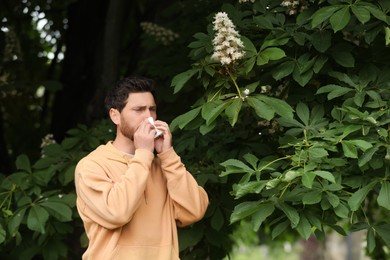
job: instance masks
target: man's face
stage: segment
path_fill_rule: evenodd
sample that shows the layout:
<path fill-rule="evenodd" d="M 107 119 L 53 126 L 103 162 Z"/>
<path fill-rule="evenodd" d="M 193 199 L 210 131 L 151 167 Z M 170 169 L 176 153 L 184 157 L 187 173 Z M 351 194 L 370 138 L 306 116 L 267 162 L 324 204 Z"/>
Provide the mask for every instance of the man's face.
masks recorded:
<path fill-rule="evenodd" d="M 156 105 L 153 96 L 150 92 L 142 92 L 140 93 L 130 93 L 125 107 L 123 109 L 120 114 L 120 118 L 118 126 L 117 126 L 121 134 L 132 140 L 135 132 L 142 121 L 151 116 L 156 121 Z"/>

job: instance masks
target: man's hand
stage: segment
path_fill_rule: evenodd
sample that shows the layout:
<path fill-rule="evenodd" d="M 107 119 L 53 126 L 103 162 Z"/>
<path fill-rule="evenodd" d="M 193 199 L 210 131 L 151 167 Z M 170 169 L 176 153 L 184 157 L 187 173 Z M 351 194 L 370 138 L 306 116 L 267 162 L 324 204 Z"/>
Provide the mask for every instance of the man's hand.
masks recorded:
<path fill-rule="evenodd" d="M 167 123 L 162 121 L 157 120 L 156 122 L 155 120 L 155 126 L 156 126 L 158 130 L 162 131 L 162 135 L 156 138 L 154 143 L 154 147 L 157 153 L 161 153 L 171 148 L 172 146 L 172 135 L 169 127 Z"/>
<path fill-rule="evenodd" d="M 135 149 L 145 149 L 154 152 L 155 146 L 155 142 L 154 138 L 155 132 L 156 132 L 154 128 L 146 118 L 138 127 L 134 134 L 134 143 Z"/>

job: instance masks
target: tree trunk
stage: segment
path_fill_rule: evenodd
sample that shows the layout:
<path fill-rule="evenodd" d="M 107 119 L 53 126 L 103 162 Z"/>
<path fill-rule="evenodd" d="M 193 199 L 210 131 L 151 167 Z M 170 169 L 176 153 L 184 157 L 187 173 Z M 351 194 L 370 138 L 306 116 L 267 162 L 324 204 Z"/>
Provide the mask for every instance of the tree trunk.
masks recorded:
<path fill-rule="evenodd" d="M 83 1 L 78 1 L 69 6 L 68 15 L 68 28 L 64 37 L 65 39 L 66 52 L 63 67 L 61 79 L 63 86 L 62 90 L 57 92 L 53 106 L 53 115 L 51 128 L 55 138 L 58 141 L 62 140 L 66 131 L 73 127 L 78 123 L 85 123 L 85 111 L 96 90 L 97 74 L 96 66 L 102 61 L 97 60 L 98 56 L 96 54 L 99 49 L 98 46 L 102 38 L 102 30 L 106 14 L 107 0 L 85 0 Z"/>
<path fill-rule="evenodd" d="M 8 153 L 7 145 L 4 139 L 4 123 L 2 115 L 0 113 L 0 173 L 2 173 L 6 175 L 10 174 L 12 169 L 9 156 Z"/>

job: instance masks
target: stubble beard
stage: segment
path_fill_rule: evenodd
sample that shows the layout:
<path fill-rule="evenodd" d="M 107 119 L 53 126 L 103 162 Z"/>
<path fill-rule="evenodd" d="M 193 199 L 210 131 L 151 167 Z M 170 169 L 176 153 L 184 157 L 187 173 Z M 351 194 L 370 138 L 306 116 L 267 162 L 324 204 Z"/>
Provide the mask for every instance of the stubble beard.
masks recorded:
<path fill-rule="evenodd" d="M 134 141 L 134 133 L 128 125 L 127 122 L 119 127 L 121 128 L 119 129 L 122 135 L 128 138 L 132 141 Z"/>

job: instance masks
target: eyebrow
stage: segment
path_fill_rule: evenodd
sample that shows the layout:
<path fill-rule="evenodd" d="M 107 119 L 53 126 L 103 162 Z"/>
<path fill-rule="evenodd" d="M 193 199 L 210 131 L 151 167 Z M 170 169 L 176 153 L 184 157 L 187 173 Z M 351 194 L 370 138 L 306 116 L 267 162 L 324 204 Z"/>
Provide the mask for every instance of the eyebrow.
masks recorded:
<path fill-rule="evenodd" d="M 156 105 L 150 106 L 148 106 L 144 105 L 146 106 L 139 105 L 141 106 L 135 106 L 130 108 L 133 109 L 143 109 L 150 108 L 148 109 L 153 108 L 157 108 L 157 106 Z"/>

